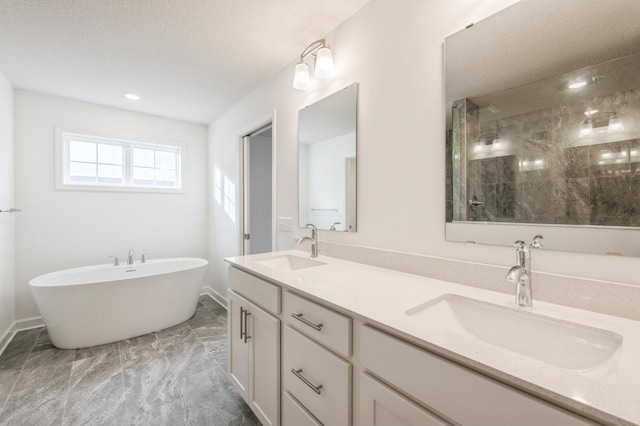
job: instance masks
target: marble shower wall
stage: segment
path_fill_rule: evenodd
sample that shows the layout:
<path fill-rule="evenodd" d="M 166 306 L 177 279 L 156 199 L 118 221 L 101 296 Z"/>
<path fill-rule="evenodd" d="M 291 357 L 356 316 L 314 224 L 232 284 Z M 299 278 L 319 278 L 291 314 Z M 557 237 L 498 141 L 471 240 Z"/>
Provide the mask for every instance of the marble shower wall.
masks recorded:
<path fill-rule="evenodd" d="M 515 116 L 488 121 L 486 109 L 465 108 L 466 123 L 459 128 L 465 130 L 466 149 L 462 150 L 466 155 L 466 197 L 456 200 L 454 187 L 454 210 L 456 201 L 466 203 L 461 220 L 505 222 L 623 226 L 640 226 L 640 134 L 637 123 L 640 123 L 640 91 L 630 90 L 568 106 L 559 106 Z M 593 134 L 579 136 L 580 126 L 585 120 L 586 108 L 602 111 L 592 115 Z M 625 130 L 613 133 L 607 131 L 607 124 L 614 113 L 624 121 Z M 483 204 L 472 207 L 468 201 L 474 198 Z M 452 141 L 453 149 L 455 155 L 456 141 Z"/>

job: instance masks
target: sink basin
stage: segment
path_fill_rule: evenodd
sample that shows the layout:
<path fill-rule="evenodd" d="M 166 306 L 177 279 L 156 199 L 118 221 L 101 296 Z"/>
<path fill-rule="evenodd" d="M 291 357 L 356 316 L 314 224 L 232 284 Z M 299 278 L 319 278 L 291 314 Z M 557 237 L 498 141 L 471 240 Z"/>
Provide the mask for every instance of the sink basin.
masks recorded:
<path fill-rule="evenodd" d="M 274 257 L 257 261 L 255 262 L 259 264 L 274 269 L 288 271 L 296 271 L 323 265 L 325 265 L 325 263 L 315 260 L 292 255 L 284 255 L 282 256 Z"/>
<path fill-rule="evenodd" d="M 567 369 L 576 370 L 588 370 L 599 366 L 614 358 L 622 344 L 622 337 L 615 333 L 555 319 L 528 312 L 496 305 L 456 295 L 445 295 L 405 311 L 406 315 L 428 322 L 457 334 L 465 335 L 519 354 Z"/>

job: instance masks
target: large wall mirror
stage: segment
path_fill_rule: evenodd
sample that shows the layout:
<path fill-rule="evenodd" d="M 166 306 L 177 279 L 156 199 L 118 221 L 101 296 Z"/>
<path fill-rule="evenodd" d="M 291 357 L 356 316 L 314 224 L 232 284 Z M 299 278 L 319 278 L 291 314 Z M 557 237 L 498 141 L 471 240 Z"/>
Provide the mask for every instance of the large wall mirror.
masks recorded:
<path fill-rule="evenodd" d="M 341 232 L 356 232 L 357 121 L 357 82 L 300 110 L 298 118 L 299 130 L 298 144 L 299 154 L 299 226 L 312 223 L 319 229 Z"/>
<path fill-rule="evenodd" d="M 447 116 L 447 240 L 509 245 L 518 239 L 530 240 L 536 233 L 544 236 L 544 247 L 549 249 L 640 256 L 640 19 L 640 0 L 523 0 L 510 7 L 445 39 L 445 81 Z"/>

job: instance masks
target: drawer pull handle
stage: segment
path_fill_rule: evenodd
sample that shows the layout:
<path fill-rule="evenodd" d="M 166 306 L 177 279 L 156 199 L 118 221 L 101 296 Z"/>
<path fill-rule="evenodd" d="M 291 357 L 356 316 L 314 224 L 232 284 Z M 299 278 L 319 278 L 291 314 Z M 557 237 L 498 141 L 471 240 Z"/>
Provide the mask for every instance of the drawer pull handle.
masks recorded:
<path fill-rule="evenodd" d="M 292 313 L 291 316 L 296 319 L 300 321 L 306 325 L 313 328 L 318 331 L 321 331 L 323 324 L 322 323 L 318 324 L 316 324 L 304 318 L 302 313 L 297 313 L 299 314 Z"/>
<path fill-rule="evenodd" d="M 243 340 L 244 338 L 244 333 L 245 335 L 243 323 L 244 321 L 244 308 L 242 307 L 240 307 L 240 340 Z"/>
<path fill-rule="evenodd" d="M 323 385 L 314 386 L 308 379 L 301 374 L 303 370 L 301 369 L 296 370 L 291 368 L 291 372 L 297 377 L 304 383 L 313 390 L 316 394 L 320 395 L 323 387 Z"/>
<path fill-rule="evenodd" d="M 248 328 L 247 323 L 248 325 L 247 317 L 252 314 L 247 310 L 242 307 L 240 309 L 240 339 L 245 343 L 247 343 L 247 340 L 251 338 L 251 336 L 248 336 Z"/>
<path fill-rule="evenodd" d="M 244 324 L 245 328 L 244 333 L 244 342 L 245 344 L 248 342 L 246 341 L 252 337 L 248 335 L 248 316 L 252 314 L 247 310 L 245 308 L 244 313 Z"/>

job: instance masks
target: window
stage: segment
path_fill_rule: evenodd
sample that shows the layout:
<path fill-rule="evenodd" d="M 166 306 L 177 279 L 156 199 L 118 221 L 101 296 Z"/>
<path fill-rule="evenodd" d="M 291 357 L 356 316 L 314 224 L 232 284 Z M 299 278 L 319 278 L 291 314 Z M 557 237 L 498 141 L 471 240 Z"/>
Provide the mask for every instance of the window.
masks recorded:
<path fill-rule="evenodd" d="M 220 205 L 221 201 L 222 187 L 222 182 L 221 171 L 216 167 L 214 167 L 214 198 Z"/>
<path fill-rule="evenodd" d="M 58 187 L 62 189 L 88 189 L 162 191 L 180 191 L 182 187 L 181 170 L 181 159 L 182 147 L 178 145 L 162 145 L 73 133 L 61 132 L 60 171 L 58 178 Z"/>
<path fill-rule="evenodd" d="M 224 176 L 224 210 L 229 217 L 235 222 L 236 216 L 236 209 L 235 211 L 236 203 L 235 185 L 228 177 Z"/>

